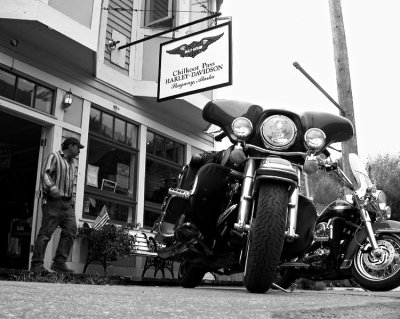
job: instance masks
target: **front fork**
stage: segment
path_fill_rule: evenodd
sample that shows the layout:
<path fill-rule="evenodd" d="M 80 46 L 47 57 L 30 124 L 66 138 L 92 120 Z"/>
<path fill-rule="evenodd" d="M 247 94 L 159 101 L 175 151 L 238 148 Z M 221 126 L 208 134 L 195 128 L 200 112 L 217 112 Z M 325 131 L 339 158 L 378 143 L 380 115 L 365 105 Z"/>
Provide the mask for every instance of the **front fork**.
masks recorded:
<path fill-rule="evenodd" d="M 248 223 L 249 217 L 253 202 L 252 196 L 253 192 L 254 179 L 256 168 L 256 163 L 254 159 L 248 159 L 245 166 L 241 194 L 238 211 L 238 217 L 237 221 L 234 225 L 235 230 L 242 232 L 250 230 L 250 224 Z M 286 233 L 286 241 L 292 241 L 300 236 L 296 233 L 298 207 L 299 189 L 301 170 L 295 166 L 295 169 L 298 176 L 298 185 L 292 189 L 289 201 L 288 214 L 288 225 Z"/>
<path fill-rule="evenodd" d="M 249 214 L 252 204 L 252 196 L 254 180 L 255 172 L 256 168 L 255 159 L 248 159 L 245 166 L 244 175 L 242 183 L 241 197 L 240 198 L 238 212 L 238 217 L 237 221 L 234 225 L 235 230 L 240 232 L 249 231 L 250 225 L 247 223 Z"/>
<path fill-rule="evenodd" d="M 380 248 L 379 247 L 373 230 L 370 216 L 368 212 L 364 207 L 366 205 L 362 205 L 358 204 L 360 212 L 361 218 L 366 228 L 367 235 L 369 239 L 372 249 L 371 253 L 377 257 L 380 257 L 382 253 Z"/>

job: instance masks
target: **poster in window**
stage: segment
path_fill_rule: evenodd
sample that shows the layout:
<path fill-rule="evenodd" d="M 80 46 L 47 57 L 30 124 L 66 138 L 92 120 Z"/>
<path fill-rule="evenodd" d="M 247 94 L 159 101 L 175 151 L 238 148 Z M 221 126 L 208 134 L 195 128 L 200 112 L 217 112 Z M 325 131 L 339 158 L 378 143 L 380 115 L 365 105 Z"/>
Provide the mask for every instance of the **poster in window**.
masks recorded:
<path fill-rule="evenodd" d="M 98 177 L 99 167 L 88 164 L 87 173 L 87 185 L 92 186 L 98 188 Z"/>
<path fill-rule="evenodd" d="M 102 179 L 102 183 L 101 190 L 109 191 L 111 192 L 115 192 L 117 184 L 116 182 L 110 180 L 104 179 Z"/>
<path fill-rule="evenodd" d="M 123 163 L 119 163 L 118 161 L 117 166 L 117 182 L 118 186 L 122 188 L 127 189 L 129 188 L 129 177 L 130 167 L 127 165 Z"/>

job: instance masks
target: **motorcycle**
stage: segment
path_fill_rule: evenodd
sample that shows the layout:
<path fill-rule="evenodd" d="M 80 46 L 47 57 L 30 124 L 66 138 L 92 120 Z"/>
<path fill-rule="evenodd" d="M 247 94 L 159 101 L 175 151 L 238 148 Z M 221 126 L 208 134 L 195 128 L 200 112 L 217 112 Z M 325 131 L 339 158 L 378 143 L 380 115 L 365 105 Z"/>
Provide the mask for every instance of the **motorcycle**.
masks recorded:
<path fill-rule="evenodd" d="M 227 136 L 233 145 L 223 151 L 194 155 L 179 176 L 177 187 L 169 190 L 162 206 L 162 214 L 154 225 L 154 246 L 159 258 L 178 260 L 180 264 L 178 274 L 181 286 L 188 288 L 197 287 L 207 272 L 229 275 L 242 272 L 244 284 L 249 292 L 263 293 L 271 288 L 280 261 L 306 253 L 312 243 L 314 226 L 318 216 L 313 203 L 299 193 L 302 171 L 310 173 L 317 170 L 317 156 L 326 152 L 327 147 L 333 143 L 349 140 L 353 135 L 353 127 L 350 121 L 344 117 L 322 112 L 306 112 L 299 114 L 283 109 L 268 109 L 246 102 L 227 100 L 216 100 L 206 103 L 202 113 L 204 120 L 221 128 L 221 133 L 215 136 L 216 142 Z"/>
<path fill-rule="evenodd" d="M 345 174 L 336 163 L 331 163 L 326 160 L 319 160 L 318 166 L 348 189 L 349 193 L 346 198 L 337 200 L 328 205 L 320 214 L 313 232 L 313 241 L 310 247 L 303 255 L 283 260 L 278 266 L 278 274 L 276 283 L 279 287 L 288 288 L 297 278 L 305 278 L 313 280 L 341 280 L 345 279 L 354 280 L 358 285 L 366 290 L 377 291 L 386 291 L 394 289 L 400 285 L 400 222 L 389 220 L 391 213 L 390 207 L 386 205 L 386 197 L 383 191 L 377 189 L 372 183 L 359 157 L 354 154 L 349 154 L 349 161 L 355 182 Z"/>

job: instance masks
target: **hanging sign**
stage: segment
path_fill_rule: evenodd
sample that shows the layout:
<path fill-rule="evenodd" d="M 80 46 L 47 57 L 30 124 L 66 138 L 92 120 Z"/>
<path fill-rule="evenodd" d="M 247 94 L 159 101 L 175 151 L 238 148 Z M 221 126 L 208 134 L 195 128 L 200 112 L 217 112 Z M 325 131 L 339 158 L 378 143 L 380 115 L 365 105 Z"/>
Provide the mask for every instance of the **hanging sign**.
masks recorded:
<path fill-rule="evenodd" d="M 158 92 L 157 97 L 158 101 L 166 100 L 217 88 L 233 84 L 232 83 L 231 52 L 231 21 L 178 39 L 160 44 L 159 72 L 158 79 Z"/>

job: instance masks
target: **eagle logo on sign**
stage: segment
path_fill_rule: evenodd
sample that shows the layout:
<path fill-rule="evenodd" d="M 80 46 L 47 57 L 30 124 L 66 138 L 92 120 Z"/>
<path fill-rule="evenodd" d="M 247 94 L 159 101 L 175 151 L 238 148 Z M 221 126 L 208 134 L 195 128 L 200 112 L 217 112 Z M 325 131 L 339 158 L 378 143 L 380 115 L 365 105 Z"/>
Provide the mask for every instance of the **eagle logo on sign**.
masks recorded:
<path fill-rule="evenodd" d="M 199 41 L 193 41 L 192 43 L 188 44 L 184 44 L 174 49 L 169 50 L 165 51 L 170 54 L 177 54 L 181 56 L 182 57 L 191 57 L 193 58 L 199 54 L 205 51 L 209 46 L 210 45 L 215 42 L 222 37 L 224 33 L 222 33 L 222 34 L 211 37 L 206 37 Z"/>

